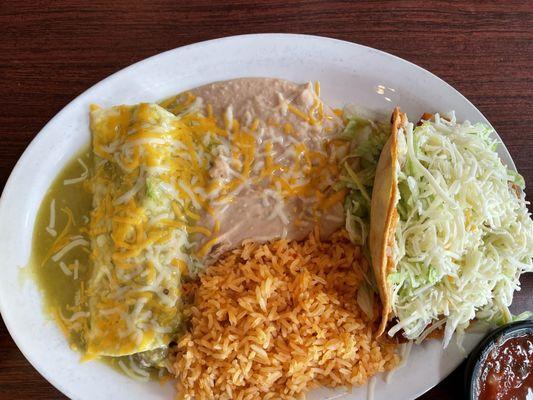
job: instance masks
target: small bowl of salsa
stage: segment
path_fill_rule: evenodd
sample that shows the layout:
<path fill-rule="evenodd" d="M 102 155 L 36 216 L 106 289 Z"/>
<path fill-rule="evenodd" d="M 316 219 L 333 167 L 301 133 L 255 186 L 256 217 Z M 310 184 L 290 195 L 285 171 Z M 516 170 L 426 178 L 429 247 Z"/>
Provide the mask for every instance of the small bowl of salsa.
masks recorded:
<path fill-rule="evenodd" d="M 503 326 L 487 335 L 469 357 L 466 368 L 466 390 L 467 398 L 471 400 L 520 400 L 533 399 L 533 321 L 522 321 Z"/>

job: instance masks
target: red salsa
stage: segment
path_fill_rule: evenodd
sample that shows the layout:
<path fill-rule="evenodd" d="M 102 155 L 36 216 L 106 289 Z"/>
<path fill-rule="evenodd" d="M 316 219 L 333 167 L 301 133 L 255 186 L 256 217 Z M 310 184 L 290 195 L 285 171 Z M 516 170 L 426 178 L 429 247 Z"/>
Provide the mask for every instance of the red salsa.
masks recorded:
<path fill-rule="evenodd" d="M 527 335 L 510 338 L 500 343 L 497 342 L 495 346 L 489 351 L 481 367 L 477 380 L 477 398 L 480 400 L 525 400 L 528 395 L 533 396 L 533 336 Z"/>

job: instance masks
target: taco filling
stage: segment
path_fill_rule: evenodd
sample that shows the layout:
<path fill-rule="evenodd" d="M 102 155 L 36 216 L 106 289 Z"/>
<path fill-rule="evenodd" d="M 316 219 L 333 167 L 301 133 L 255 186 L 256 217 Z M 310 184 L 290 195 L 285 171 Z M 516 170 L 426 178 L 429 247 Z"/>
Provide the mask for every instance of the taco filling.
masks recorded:
<path fill-rule="evenodd" d="M 391 135 L 381 154 L 377 168 L 372 197 L 370 237 L 369 241 L 374 271 L 383 305 L 383 313 L 380 333 L 386 331 L 391 337 L 400 332 L 406 339 L 420 341 L 438 330 L 443 336 L 444 347 L 448 344 L 454 332 L 462 334 L 474 318 L 496 324 L 508 322 L 513 318 L 508 309 L 512 301 L 513 292 L 520 289 L 519 278 L 522 273 L 533 271 L 533 225 L 523 193 L 524 181 L 521 176 L 504 166 L 496 151 L 498 143 L 491 135 L 493 131 L 491 127 L 483 124 L 458 123 L 454 114 L 448 116 L 428 115 L 416 126 L 408 122 L 406 115 L 396 109 L 393 115 Z"/>

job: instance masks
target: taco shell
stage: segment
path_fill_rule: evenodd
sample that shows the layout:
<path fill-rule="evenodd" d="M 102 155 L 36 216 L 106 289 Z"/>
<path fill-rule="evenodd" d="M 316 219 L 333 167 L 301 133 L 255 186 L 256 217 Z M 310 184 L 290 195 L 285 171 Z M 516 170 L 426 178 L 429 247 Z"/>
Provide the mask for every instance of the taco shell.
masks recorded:
<path fill-rule="evenodd" d="M 395 235 L 398 218 L 397 206 L 399 198 L 397 178 L 400 166 L 398 143 L 403 132 L 403 128 L 408 124 L 407 116 L 396 107 L 392 116 L 392 130 L 391 135 L 381 153 L 377 167 L 372 195 L 371 204 L 370 226 L 369 243 L 373 269 L 378 287 L 382 305 L 382 317 L 377 335 L 381 335 L 385 331 L 391 310 L 390 292 L 387 277 L 395 268 L 395 263 L 393 257 L 393 251 L 395 244 Z"/>

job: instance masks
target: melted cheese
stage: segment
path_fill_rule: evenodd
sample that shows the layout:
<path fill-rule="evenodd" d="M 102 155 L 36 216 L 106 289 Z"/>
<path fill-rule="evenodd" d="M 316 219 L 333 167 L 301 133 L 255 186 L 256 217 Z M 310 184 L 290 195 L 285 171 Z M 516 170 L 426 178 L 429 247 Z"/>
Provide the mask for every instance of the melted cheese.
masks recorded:
<path fill-rule="evenodd" d="M 208 255 L 227 232 L 221 232 L 220 222 L 216 218 L 251 184 L 264 189 L 263 203 L 272 208 L 271 218 L 277 218 L 283 226 L 283 236 L 287 236 L 287 228 L 292 221 L 286 210 L 286 203 L 294 198 L 300 199 L 313 214 L 311 219 L 304 216 L 298 218 L 298 225 L 313 224 L 322 212 L 343 201 L 344 191 L 332 191 L 331 186 L 338 171 L 335 157 L 331 157 L 327 141 L 322 146 L 310 145 L 299 137 L 300 123 L 319 128 L 325 119 L 323 104 L 318 95 L 320 89 L 317 83 L 308 107 L 302 109 L 285 100 L 288 113 L 298 117 L 288 121 L 262 120 L 252 116 L 245 122 L 237 120 L 231 105 L 226 109 L 220 122 L 213 113 L 213 107 L 191 93 L 181 94 L 157 104 L 143 104 L 102 109 L 96 106 L 91 106 L 91 126 L 95 164 L 94 176 L 89 180 L 95 201 L 87 231 L 91 244 L 91 258 L 94 265 L 88 290 L 81 290 L 79 304 L 69 319 L 58 316 L 64 329 L 86 332 L 87 357 L 127 355 L 167 345 L 176 333 L 181 323 L 181 277 L 194 272 L 195 266 Z M 49 256 L 59 259 L 74 246 L 87 244 L 70 234 L 71 222 L 67 224 L 55 241 Z M 65 273 L 75 275 L 76 265 L 61 265 Z M 203 220 L 205 215 L 212 216 L 209 225 Z M 82 304 L 88 304 L 88 313 L 83 309 Z M 285 135 L 276 134 L 272 129 L 277 129 Z"/>
<path fill-rule="evenodd" d="M 206 228 L 193 226 L 198 212 L 204 208 L 205 200 L 194 190 L 205 184 L 207 171 L 203 164 L 202 156 L 214 135 L 200 128 L 193 118 L 179 119 L 156 104 L 141 104 L 137 106 L 120 106 L 105 110 L 97 109 L 91 113 L 91 127 L 93 135 L 93 148 L 96 155 L 94 186 L 94 209 L 91 215 L 90 231 L 94 269 L 91 280 L 90 327 L 87 337 L 87 355 L 92 356 L 104 355 L 119 356 L 140 352 L 167 345 L 181 322 L 180 279 L 185 270 L 174 265 L 192 256 L 184 250 L 189 246 L 189 232 L 211 233 Z M 189 95 L 185 101 L 193 101 Z"/>

